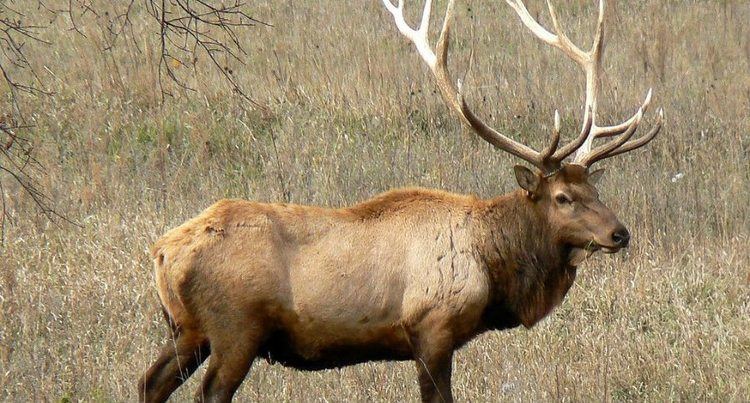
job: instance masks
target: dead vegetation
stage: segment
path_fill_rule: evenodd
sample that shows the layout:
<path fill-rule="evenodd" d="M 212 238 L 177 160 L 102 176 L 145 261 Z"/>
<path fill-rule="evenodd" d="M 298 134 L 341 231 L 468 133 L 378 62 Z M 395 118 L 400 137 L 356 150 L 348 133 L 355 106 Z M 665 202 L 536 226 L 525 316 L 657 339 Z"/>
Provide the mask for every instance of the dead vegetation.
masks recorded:
<path fill-rule="evenodd" d="M 398 41 L 380 2 L 329 5 L 317 2 L 276 2 L 271 6 L 249 5 L 253 18 L 274 24 L 246 30 L 238 37 L 248 53 L 244 65 L 227 57 L 220 63 L 260 106 L 241 101 L 222 72 L 171 63 L 192 91 L 163 103 L 158 71 L 159 41 L 151 40 L 148 9 L 137 1 L 130 18 L 137 42 L 103 51 L 110 35 L 88 17 L 76 20 L 82 36 L 61 19 L 52 28 L 58 39 L 28 57 L 31 65 L 38 66 L 52 96 L 30 98 L 26 104 L 35 124 L 24 133 L 44 172 L 37 182 L 49 197 L 50 205 L 81 226 L 57 225 L 38 215 L 33 198 L 3 172 L 0 176 L 11 225 L 6 226 L 0 261 L 0 400 L 134 400 L 136 377 L 150 364 L 166 330 L 158 311 L 147 247 L 161 234 L 223 196 L 341 206 L 402 185 L 418 185 L 489 196 L 515 188 L 511 159 L 472 136 L 448 115 L 407 41 Z M 459 401 L 532 400 L 746 400 L 750 393 L 750 249 L 750 26 L 750 5 L 741 1 L 682 3 L 651 1 L 612 4 L 605 60 L 600 115 L 605 122 L 630 115 L 649 82 L 669 120 L 662 134 L 645 150 L 610 161 L 600 189 L 604 199 L 630 229 L 634 239 L 627 255 L 599 257 L 585 264 L 565 303 L 535 329 L 490 333 L 458 352 L 453 390 Z M 560 109 L 564 136 L 574 136 L 579 123 L 582 87 L 578 72 L 562 56 L 534 42 L 503 1 L 459 4 L 451 68 L 459 75 L 469 67 L 466 96 L 488 123 L 537 147 L 546 141 L 555 108 Z M 411 364 L 370 364 L 319 373 L 301 373 L 257 362 L 238 395 L 242 400 L 416 400 Z M 559 1 L 558 11 L 574 41 L 585 42 L 594 22 L 589 1 Z M 12 95 L 3 87 L 1 108 L 12 111 Z M 176 398 L 189 399 L 199 373 Z M 469 62 L 472 47 L 488 57 Z M 529 1 L 532 14 L 542 10 L 542 3 Z M 0 145 L 11 139 L 2 131 Z"/>

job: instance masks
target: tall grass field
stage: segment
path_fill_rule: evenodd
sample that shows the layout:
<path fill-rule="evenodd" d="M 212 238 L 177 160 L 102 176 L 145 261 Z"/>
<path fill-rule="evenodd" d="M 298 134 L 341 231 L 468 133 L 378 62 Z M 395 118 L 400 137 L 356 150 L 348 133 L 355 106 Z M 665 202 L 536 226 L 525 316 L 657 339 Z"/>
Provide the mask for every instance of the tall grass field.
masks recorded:
<path fill-rule="evenodd" d="M 132 26 L 111 50 L 104 49 L 109 33 L 93 13 L 76 13 L 76 31 L 67 17 L 57 18 L 41 35 L 50 41 L 29 55 L 52 95 L 27 96 L 21 101 L 34 126 L 25 132 L 43 169 L 37 175 L 54 208 L 73 223 L 41 216 L 30 196 L 6 173 L 0 173 L 8 215 L 0 248 L 0 401 L 136 401 L 137 379 L 154 362 L 167 333 L 156 293 L 148 249 L 159 236 L 223 197 L 341 207 L 396 187 L 419 186 L 490 197 L 517 189 L 512 167 L 520 161 L 493 148 L 463 126 L 443 104 L 428 71 L 409 42 L 400 35 L 380 1 L 283 1 L 247 3 L 248 12 L 267 24 L 240 30 L 246 61 L 219 60 L 255 103 L 242 99 L 200 52 L 194 61 L 198 68 L 177 63 L 172 66 L 192 92 L 162 81 L 175 96 L 162 98 L 158 68 L 159 28 L 138 1 L 131 12 Z M 614 124 L 632 115 L 651 86 L 655 95 L 641 131 L 653 124 L 656 107 L 664 107 L 666 122 L 659 137 L 646 147 L 598 164 L 608 169 L 599 187 L 602 199 L 632 232 L 631 247 L 615 255 L 597 255 L 581 265 L 577 280 L 564 302 L 536 327 L 484 334 L 456 353 L 453 393 L 458 401 L 750 401 L 750 1 L 609 1 L 598 122 Z M 535 39 L 504 1 L 459 1 L 450 64 L 455 77 L 462 77 L 466 100 L 491 126 L 539 150 L 548 140 L 556 108 L 561 112 L 563 138 L 572 139 L 581 128 L 584 76 L 566 56 Z M 419 399 L 414 363 L 370 363 L 335 370 L 300 372 L 257 360 L 235 398 L 239 401 L 415 401 Z M 594 1 L 556 0 L 560 20 L 574 42 L 588 47 L 595 27 L 597 7 Z M 191 400 L 205 369 L 201 369 L 172 396 L 175 401 Z M 551 25 L 544 1 L 526 0 L 531 14 Z M 422 2 L 406 1 L 407 19 L 416 25 Z M 439 27 L 446 1 L 436 1 L 432 25 Z M 15 6 L 34 16 L 36 2 L 15 2 Z M 120 4 L 92 0 L 99 14 Z M 2 89 L 0 107 L 11 109 L 7 87 Z"/>

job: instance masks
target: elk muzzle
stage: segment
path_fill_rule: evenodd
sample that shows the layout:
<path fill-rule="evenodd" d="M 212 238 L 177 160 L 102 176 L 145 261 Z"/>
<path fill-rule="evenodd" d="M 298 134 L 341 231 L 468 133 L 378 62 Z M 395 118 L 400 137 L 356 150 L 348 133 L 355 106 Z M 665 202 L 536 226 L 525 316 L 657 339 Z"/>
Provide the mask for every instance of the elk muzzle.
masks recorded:
<path fill-rule="evenodd" d="M 619 225 L 611 235 L 611 239 L 614 245 L 615 245 L 619 248 L 623 248 L 628 246 L 630 238 L 630 235 L 627 229 L 623 225 Z"/>

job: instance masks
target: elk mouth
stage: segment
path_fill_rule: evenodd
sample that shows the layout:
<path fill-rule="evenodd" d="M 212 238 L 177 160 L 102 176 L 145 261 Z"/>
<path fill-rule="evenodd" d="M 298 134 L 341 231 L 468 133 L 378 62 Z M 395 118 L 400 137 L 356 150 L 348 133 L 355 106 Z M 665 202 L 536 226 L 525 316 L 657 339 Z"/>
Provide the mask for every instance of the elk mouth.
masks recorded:
<path fill-rule="evenodd" d="M 606 254 L 613 254 L 618 252 L 623 248 L 619 246 L 608 246 L 597 243 L 595 241 L 591 241 L 591 242 L 585 249 L 593 254 L 593 252 L 600 251 Z"/>
<path fill-rule="evenodd" d="M 568 254 L 568 264 L 572 266 L 577 266 L 585 260 L 592 256 L 595 252 L 600 251 L 606 254 L 613 254 L 619 252 L 622 248 L 621 246 L 611 245 L 604 245 L 599 243 L 594 240 L 591 240 L 583 246 L 577 246 L 569 245 Z"/>

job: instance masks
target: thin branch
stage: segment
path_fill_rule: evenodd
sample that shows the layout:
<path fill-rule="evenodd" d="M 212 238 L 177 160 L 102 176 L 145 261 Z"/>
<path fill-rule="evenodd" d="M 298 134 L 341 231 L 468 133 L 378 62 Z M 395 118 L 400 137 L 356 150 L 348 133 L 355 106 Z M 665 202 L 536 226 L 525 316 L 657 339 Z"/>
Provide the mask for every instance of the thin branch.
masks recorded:
<path fill-rule="evenodd" d="M 244 65 L 244 58 L 248 55 L 240 35 L 242 30 L 259 24 L 271 26 L 250 16 L 241 0 L 145 0 L 141 3 L 130 0 L 99 6 L 91 0 L 36 0 L 36 9 L 19 6 L 24 2 L 0 2 L 0 85 L 9 89 L 6 98 L 10 112 L 0 110 L 0 229 L 0 239 L 13 211 L 5 201 L 6 181 L 17 182 L 25 193 L 29 195 L 41 213 L 51 220 L 71 221 L 53 209 L 52 201 L 38 181 L 46 172 L 35 156 L 33 142 L 24 137 L 25 131 L 33 126 L 32 112 L 26 101 L 33 98 L 54 95 L 45 84 L 45 76 L 38 74 L 37 67 L 29 57 L 51 43 L 45 31 L 63 18 L 68 29 L 85 38 L 89 38 L 88 21 L 95 19 L 103 35 L 103 50 L 110 51 L 119 43 L 130 40 L 138 53 L 142 49 L 138 45 L 132 18 L 138 5 L 142 5 L 159 27 L 158 83 L 163 103 L 174 90 L 192 91 L 179 67 L 197 68 L 199 57 L 207 58 L 209 68 L 218 70 L 235 94 L 257 106 L 247 94 L 229 66 L 230 62 Z"/>
<path fill-rule="evenodd" d="M 6 223 L 11 221 L 11 213 L 6 202 L 5 184 L 3 180 L 9 178 L 19 184 L 23 192 L 29 195 L 40 212 L 55 223 L 59 219 L 70 222 L 64 215 L 59 213 L 53 208 L 51 199 L 43 190 L 37 179 L 46 172 L 34 155 L 33 143 L 21 134 L 34 125 L 29 122 L 30 111 L 22 105 L 25 98 L 52 95 L 28 57 L 37 47 L 50 45 L 51 42 L 43 38 L 42 33 L 50 26 L 37 23 L 41 16 L 51 15 L 53 22 L 60 11 L 55 11 L 40 0 L 37 4 L 37 12 L 26 14 L 10 6 L 13 2 L 0 2 L 0 80 L 8 89 L 11 112 L 6 112 L 0 116 L 0 174 L 0 205 L 2 209 L 0 216 L 0 244 L 4 236 Z"/>
<path fill-rule="evenodd" d="M 146 0 L 148 13 L 158 21 L 160 29 L 159 84 L 163 100 L 172 93 L 165 87 L 164 77 L 168 78 L 181 89 L 192 90 L 179 76 L 173 66 L 185 66 L 184 60 L 192 60 L 193 69 L 200 53 L 205 54 L 212 65 L 230 85 L 233 91 L 249 102 L 255 103 L 236 79 L 227 64 L 220 61 L 219 57 L 223 56 L 227 59 L 244 65 L 243 56 L 248 55 L 239 37 L 239 30 L 259 24 L 268 25 L 250 16 L 244 9 L 244 3 L 236 1 L 231 5 L 215 5 L 203 0 Z"/>

